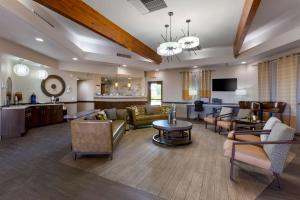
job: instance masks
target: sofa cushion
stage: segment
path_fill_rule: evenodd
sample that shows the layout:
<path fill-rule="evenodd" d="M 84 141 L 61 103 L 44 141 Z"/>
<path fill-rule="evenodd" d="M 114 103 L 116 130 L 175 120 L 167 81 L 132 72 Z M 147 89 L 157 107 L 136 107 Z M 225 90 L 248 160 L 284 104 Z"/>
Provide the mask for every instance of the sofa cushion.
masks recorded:
<path fill-rule="evenodd" d="M 116 108 L 112 108 L 110 109 L 104 109 L 105 112 L 108 119 L 111 120 L 116 120 L 117 118 L 117 112 Z"/>
<path fill-rule="evenodd" d="M 245 163 L 266 169 L 270 169 L 271 167 L 271 162 L 267 155 L 263 149 L 264 148 L 254 145 L 236 145 L 235 152 L 235 160 L 241 161 Z M 223 149 L 224 147 L 224 155 L 231 158 L 232 154 L 232 144 L 236 141 L 227 139 L 224 144 Z"/>
<path fill-rule="evenodd" d="M 281 122 L 278 118 L 274 117 L 270 117 L 272 118 L 269 118 L 263 128 L 263 130 L 270 130 L 274 127 L 276 123 L 280 123 Z M 261 141 L 267 141 L 269 135 L 265 134 L 261 135 L 260 134 Z"/>
<path fill-rule="evenodd" d="M 212 124 L 214 124 L 216 120 L 216 118 L 211 116 L 207 116 L 209 117 L 205 117 L 204 120 L 206 122 Z"/>
<path fill-rule="evenodd" d="M 94 115 L 89 115 L 85 117 L 84 120 L 97 120 L 96 116 Z"/>
<path fill-rule="evenodd" d="M 146 105 L 145 109 L 146 107 L 146 114 L 149 115 L 156 114 L 160 114 L 161 112 L 161 106 L 156 106 Z"/>
<path fill-rule="evenodd" d="M 272 169 L 274 172 L 281 173 L 283 169 L 285 161 L 286 161 L 287 157 L 291 144 L 264 144 L 263 148 L 272 162 Z M 273 141 L 286 140 L 290 141 L 293 140 L 295 131 L 294 129 L 282 123 L 276 123 L 274 127 L 272 129 L 267 141 Z"/>
<path fill-rule="evenodd" d="M 231 130 L 232 128 L 232 122 L 230 121 L 224 121 L 220 120 L 222 121 L 217 121 L 217 126 L 222 127 L 222 128 Z"/>
<path fill-rule="evenodd" d="M 113 138 L 116 138 L 120 132 L 119 132 L 123 127 L 125 125 L 125 121 L 123 120 L 116 120 L 112 122 L 112 126 Z"/>
<path fill-rule="evenodd" d="M 249 118 L 251 114 L 252 110 L 251 112 L 251 109 L 239 109 L 238 116 L 237 114 L 237 119 L 242 119 Z"/>
<path fill-rule="evenodd" d="M 98 112 L 95 116 L 97 120 L 107 120 L 107 117 L 105 112 L 104 111 L 103 109 L 102 111 Z"/>

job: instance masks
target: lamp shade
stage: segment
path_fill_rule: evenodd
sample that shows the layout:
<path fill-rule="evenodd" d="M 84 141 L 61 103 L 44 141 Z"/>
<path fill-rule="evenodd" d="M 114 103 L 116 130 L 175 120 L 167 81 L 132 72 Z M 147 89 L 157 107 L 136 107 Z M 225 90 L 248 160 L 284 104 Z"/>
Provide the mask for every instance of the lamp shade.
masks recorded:
<path fill-rule="evenodd" d="M 179 39 L 178 43 L 180 44 L 183 49 L 191 49 L 196 47 L 199 46 L 200 42 L 199 43 L 199 38 L 194 36 L 186 36 L 188 37 L 184 37 L 180 39 Z"/>
<path fill-rule="evenodd" d="M 15 66 L 14 64 L 13 70 L 16 75 L 21 76 L 26 76 L 28 75 L 30 70 L 29 69 L 27 65 L 21 64 L 16 64 Z"/>
<path fill-rule="evenodd" d="M 48 72 L 45 70 L 39 70 L 38 73 L 38 78 L 42 80 L 46 79 L 48 76 Z"/>
<path fill-rule="evenodd" d="M 157 49 L 157 53 L 162 56 L 172 56 L 178 54 L 182 52 L 182 48 L 180 47 L 179 43 L 175 42 L 166 42 L 161 44 L 160 44 L 158 48 Z"/>

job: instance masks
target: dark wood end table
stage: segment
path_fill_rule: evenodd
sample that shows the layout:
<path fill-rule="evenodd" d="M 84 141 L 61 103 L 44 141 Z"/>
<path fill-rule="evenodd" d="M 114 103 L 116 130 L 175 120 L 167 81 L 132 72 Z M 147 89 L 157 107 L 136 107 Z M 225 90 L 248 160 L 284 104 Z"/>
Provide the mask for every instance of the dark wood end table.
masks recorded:
<path fill-rule="evenodd" d="M 154 128 L 158 130 L 159 132 L 153 136 L 153 143 L 155 144 L 167 146 L 178 146 L 190 144 L 192 143 L 191 132 L 192 127 L 192 123 L 185 121 L 181 120 L 177 120 L 176 124 L 170 124 L 169 125 L 168 120 L 157 120 L 152 123 L 153 127 Z"/>

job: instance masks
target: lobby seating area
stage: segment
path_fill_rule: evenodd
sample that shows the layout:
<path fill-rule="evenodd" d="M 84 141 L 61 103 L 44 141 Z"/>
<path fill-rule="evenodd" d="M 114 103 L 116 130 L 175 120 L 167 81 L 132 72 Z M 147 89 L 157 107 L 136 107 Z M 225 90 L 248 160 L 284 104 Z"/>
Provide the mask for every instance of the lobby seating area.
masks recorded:
<path fill-rule="evenodd" d="M 300 33 L 300 0 L 108 0 L 0 0 L 0 200 L 190 200 L 300 200 Z"/>

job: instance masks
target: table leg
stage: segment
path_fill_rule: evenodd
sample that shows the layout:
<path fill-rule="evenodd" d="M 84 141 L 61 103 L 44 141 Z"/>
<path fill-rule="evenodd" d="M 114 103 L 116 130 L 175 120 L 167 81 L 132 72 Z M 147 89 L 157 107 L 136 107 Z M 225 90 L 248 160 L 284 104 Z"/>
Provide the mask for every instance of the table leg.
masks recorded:
<path fill-rule="evenodd" d="M 161 136 L 161 130 L 159 130 L 159 139 Z"/>
<path fill-rule="evenodd" d="M 187 131 L 189 132 L 189 139 L 191 142 L 191 130 Z"/>

